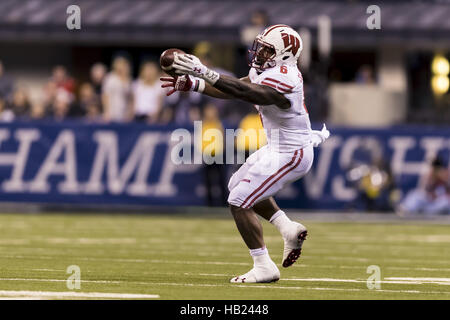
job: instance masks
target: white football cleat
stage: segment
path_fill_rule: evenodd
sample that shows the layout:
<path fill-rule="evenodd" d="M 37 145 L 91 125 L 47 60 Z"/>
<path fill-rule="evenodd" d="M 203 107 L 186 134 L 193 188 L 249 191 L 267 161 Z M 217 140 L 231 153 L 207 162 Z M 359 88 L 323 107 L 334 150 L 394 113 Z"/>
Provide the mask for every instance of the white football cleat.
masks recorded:
<path fill-rule="evenodd" d="M 283 255 L 282 266 L 286 268 L 293 264 L 297 261 L 301 254 L 301 249 L 304 241 L 307 235 L 307 231 L 306 227 L 301 224 L 296 222 L 292 222 L 292 228 L 283 236 L 284 240 L 284 250 Z"/>
<path fill-rule="evenodd" d="M 280 279 L 280 273 L 278 268 L 274 262 L 270 260 L 267 264 L 255 266 L 247 273 L 233 278 L 229 281 L 232 283 L 266 283 L 275 282 Z"/>

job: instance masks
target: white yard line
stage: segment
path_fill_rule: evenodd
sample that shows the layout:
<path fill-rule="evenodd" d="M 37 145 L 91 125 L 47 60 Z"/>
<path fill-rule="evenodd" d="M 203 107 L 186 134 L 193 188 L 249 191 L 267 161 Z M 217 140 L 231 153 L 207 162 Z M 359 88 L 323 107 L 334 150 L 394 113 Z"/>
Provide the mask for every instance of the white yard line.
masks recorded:
<path fill-rule="evenodd" d="M 221 285 L 215 284 L 207 284 L 177 283 L 164 282 L 160 283 L 151 283 L 151 285 L 183 286 L 196 287 L 226 287 L 230 288 L 233 287 L 248 288 L 261 289 L 259 288 L 268 289 L 276 289 L 299 290 L 307 290 L 330 291 L 344 291 L 367 292 L 367 291 L 376 292 L 404 293 L 425 294 L 450 294 L 450 292 L 431 291 L 409 290 L 386 290 L 382 289 L 376 290 L 363 289 L 353 288 L 341 288 L 319 287 L 300 287 L 269 285 L 254 284 L 250 285 L 240 284 Z"/>
<path fill-rule="evenodd" d="M 321 241 L 330 241 L 335 242 L 340 244 L 351 243 L 357 243 L 370 244 L 371 242 L 384 243 L 397 243 L 401 242 L 414 243 L 450 243 L 450 235 L 446 234 L 428 235 L 422 235 L 419 237 L 412 235 L 387 236 L 380 239 L 378 235 L 370 234 L 354 236 L 350 236 L 346 234 L 332 234 L 330 235 L 325 235 L 320 238 Z"/>
<path fill-rule="evenodd" d="M 189 264 L 196 265 L 240 265 L 251 266 L 250 262 L 209 261 L 170 260 L 158 259 L 138 259 L 116 258 L 106 258 L 84 257 L 77 257 L 72 259 L 87 261 L 103 261 L 118 262 L 141 263 Z M 293 265 L 293 267 L 300 268 L 328 268 L 355 269 L 363 269 L 367 268 L 367 265 L 353 266 L 355 265 L 324 265 L 304 264 L 301 262 Z M 428 271 L 443 272 L 450 272 L 450 268 L 417 267 L 408 267 L 386 266 L 385 269 L 400 270 Z M 55 257 L 47 256 L 36 256 L 34 257 L 18 255 L 1 255 L 0 258 L 19 259 L 51 260 Z M 389 260 L 400 260 L 403 262 L 409 262 L 415 260 L 397 259 L 383 259 L 384 261 Z M 337 260 L 342 259 L 346 260 L 345 257 L 329 257 L 329 260 Z M 438 261 L 438 263 L 446 264 L 450 263 L 447 261 Z M 370 259 L 357 258 L 366 262 Z"/>
<path fill-rule="evenodd" d="M 67 279 L 50 279 L 30 278 L 0 278 L 0 281 L 20 281 L 41 282 L 67 282 Z M 117 284 L 124 283 L 124 281 L 117 281 L 111 280 L 113 281 L 105 280 L 81 280 L 82 283 L 92 283 L 113 284 Z"/>
<path fill-rule="evenodd" d="M 105 245 L 109 244 L 113 245 L 122 244 L 137 244 L 137 238 L 68 238 L 61 237 L 57 238 L 45 238 L 38 241 L 47 243 L 56 244 L 70 244 L 91 245 Z"/>
<path fill-rule="evenodd" d="M 386 277 L 388 278 L 383 278 L 388 281 L 393 281 L 390 283 L 398 282 L 396 283 L 403 282 L 416 282 L 420 284 L 433 284 L 446 285 L 450 285 L 450 278 L 444 278 L 424 277 Z"/>
<path fill-rule="evenodd" d="M 249 263 L 232 262 L 224 261 L 202 261 L 176 260 L 154 259 L 139 259 L 117 258 L 107 258 L 85 257 L 76 257 L 72 259 L 88 261 L 101 261 L 124 262 L 129 262 L 134 263 L 138 262 L 143 263 L 159 263 L 192 264 L 207 264 L 240 265 L 249 265 Z M 55 259 L 51 256 L 34 256 L 12 255 L 2 255 L 0 258 L 27 259 L 48 260 Z M 330 256 L 328 257 L 322 257 L 323 259 L 334 260 L 352 260 L 360 262 L 368 262 L 373 259 L 366 258 L 350 257 L 337 257 Z M 395 259 L 383 258 L 383 261 L 411 262 L 415 262 L 417 259 Z M 434 261 L 433 259 L 433 263 L 445 264 L 449 264 L 450 261 Z"/>
<path fill-rule="evenodd" d="M 388 269 L 397 270 L 401 270 L 412 271 L 410 270 L 419 271 L 444 272 L 450 272 L 450 268 L 442 268 L 424 267 L 396 267 L 393 266 L 389 267 L 385 267 Z"/>
<path fill-rule="evenodd" d="M 434 280 L 425 280 L 427 281 L 419 280 L 422 278 L 383 278 L 385 279 L 378 282 L 388 284 L 394 284 L 417 285 L 427 284 L 446 285 L 450 285 L 450 278 L 445 281 L 441 281 L 442 278 L 434 278 Z M 368 280 L 360 279 L 345 279 L 323 278 L 286 278 L 279 281 L 290 281 L 313 282 L 335 282 L 356 283 L 366 283 Z"/>
<path fill-rule="evenodd" d="M 321 259 L 337 261 L 343 260 L 347 260 L 361 262 L 367 262 L 372 261 L 375 259 L 373 258 L 367 258 L 339 256 L 321 256 Z M 378 259 L 384 262 L 408 263 L 414 263 L 419 261 L 423 261 L 423 257 L 411 258 L 401 258 L 403 259 L 396 258 L 385 257 Z M 450 260 L 432 260 L 433 263 L 438 264 L 450 265 Z M 319 256 L 311 255 L 309 256 L 308 256 L 303 257 L 309 259 L 313 257 L 315 258 Z"/>
<path fill-rule="evenodd" d="M 151 259 L 138 259 L 116 258 L 105 258 L 83 257 L 71 258 L 75 260 L 88 261 L 101 261 L 118 262 L 141 263 L 153 263 L 176 264 L 189 264 L 198 265 L 196 264 L 205 265 L 205 264 L 212 265 L 251 265 L 250 263 L 238 262 L 216 261 L 195 261 L 173 260 Z M 54 259 L 54 257 L 46 256 L 36 256 L 34 257 L 18 255 L 13 256 L 11 255 L 2 255 L 0 258 L 25 259 L 49 260 Z"/>
<path fill-rule="evenodd" d="M 20 291 L 0 290 L 0 300 L 3 297 L 10 298 L 14 297 L 19 298 L 24 298 L 28 299 L 33 298 L 53 298 L 57 299 L 64 298 L 88 298 L 111 299 L 157 299 L 161 297 L 155 294 L 141 294 L 119 293 L 111 293 L 89 292 L 63 292 L 41 291 Z"/>
<path fill-rule="evenodd" d="M 380 281 L 380 283 L 391 284 L 419 285 L 425 284 L 450 285 L 450 278 L 432 278 L 410 277 L 387 277 Z M 279 281 L 288 281 L 311 282 L 333 282 L 356 283 L 365 283 L 368 281 L 364 279 L 348 279 L 326 278 L 284 278 Z M 225 274 L 220 274 L 198 273 L 200 274 L 192 273 L 184 273 L 184 275 L 195 276 L 223 277 L 227 276 L 231 278 L 233 275 Z M 163 273 L 166 274 L 176 274 L 174 273 Z"/>
<path fill-rule="evenodd" d="M 427 282 L 428 281 L 435 281 L 450 282 L 450 278 L 444 278 L 426 277 L 390 277 L 384 279 L 401 280 L 414 280 Z"/>
<path fill-rule="evenodd" d="M 160 282 L 137 281 L 139 282 L 128 281 L 89 280 L 83 280 L 80 282 L 87 283 L 120 284 L 122 283 L 148 286 L 161 285 L 176 286 L 209 287 L 230 287 L 230 285 L 224 284 L 194 284 L 190 283 Z M 414 285 L 427 284 L 450 285 L 450 278 L 386 278 L 379 283 L 390 284 L 397 284 Z M 270 285 L 263 285 L 259 284 L 255 285 L 251 285 L 231 284 L 234 286 L 256 288 L 263 288 L 284 289 L 291 290 L 296 289 L 334 291 L 365 291 L 369 289 L 353 288 L 341 288 L 319 287 L 298 287 Z M 279 280 L 282 282 L 287 281 L 312 282 L 333 282 L 356 283 L 364 283 L 368 280 L 356 279 L 315 278 L 288 278 Z M 450 292 L 427 291 L 415 290 L 373 290 L 378 292 L 409 293 L 440 294 L 450 294 Z M 65 282 L 68 280 L 54 279 L 8 278 L 0 278 L 0 281 L 27 281 L 50 282 Z M 203 274 L 191 274 L 193 275 L 213 277 L 225 276 L 232 277 L 231 275 L 223 274 Z M 2 295 L 0 290 L 0 292 L 0 298 Z"/>
<path fill-rule="evenodd" d="M 37 271 L 54 272 L 66 272 L 66 270 L 62 269 L 51 269 L 43 268 L 40 268 L 36 269 L 23 269 L 26 270 Z"/>

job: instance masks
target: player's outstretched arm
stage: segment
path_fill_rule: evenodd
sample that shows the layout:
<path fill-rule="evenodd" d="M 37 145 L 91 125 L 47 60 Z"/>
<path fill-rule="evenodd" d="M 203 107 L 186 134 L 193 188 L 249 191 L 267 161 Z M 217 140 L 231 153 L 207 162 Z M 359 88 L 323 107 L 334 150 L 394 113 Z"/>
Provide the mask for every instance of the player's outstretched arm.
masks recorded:
<path fill-rule="evenodd" d="M 234 97 L 254 104 L 263 105 L 276 105 L 283 109 L 290 107 L 290 101 L 274 89 L 267 86 L 249 83 L 227 75 L 220 75 L 216 82 L 214 83 L 214 87 L 218 89 L 222 92 L 226 93 Z"/>
<path fill-rule="evenodd" d="M 208 83 L 203 80 L 192 78 L 188 75 L 184 75 L 176 78 L 172 77 L 163 77 L 159 79 L 164 83 L 160 87 L 167 88 L 172 88 L 166 93 L 167 97 L 177 91 L 193 91 L 202 93 L 211 97 L 222 99 L 230 99 L 234 98 L 233 96 L 223 92 Z M 248 76 L 239 80 L 249 82 Z M 201 80 L 204 83 L 200 83 Z"/>
<path fill-rule="evenodd" d="M 205 94 L 212 97 L 223 99 L 230 99 L 234 98 L 234 96 L 224 92 L 213 86 L 208 83 L 206 83 L 205 88 L 203 92 L 203 94 Z M 240 78 L 239 81 L 249 83 L 250 81 L 248 77 L 243 77 L 245 78 Z"/>
<path fill-rule="evenodd" d="M 192 55 L 185 54 L 179 55 L 175 55 L 173 66 L 178 74 L 188 74 L 204 80 L 212 86 L 224 93 L 233 97 L 252 103 L 262 105 L 269 105 L 274 104 L 282 108 L 290 108 L 290 102 L 283 95 L 272 88 L 266 86 L 249 83 L 230 76 L 222 75 L 204 66 L 198 58 Z"/>

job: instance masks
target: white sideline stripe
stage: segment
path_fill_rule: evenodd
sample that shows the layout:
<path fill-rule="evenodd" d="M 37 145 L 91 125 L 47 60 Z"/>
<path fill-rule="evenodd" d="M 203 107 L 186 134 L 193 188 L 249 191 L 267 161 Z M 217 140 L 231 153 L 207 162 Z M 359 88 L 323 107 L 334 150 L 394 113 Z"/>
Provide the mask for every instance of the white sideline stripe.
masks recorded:
<path fill-rule="evenodd" d="M 450 292 L 432 291 L 408 290 L 394 290 L 380 289 L 375 290 L 352 288 L 340 288 L 318 287 L 291 287 L 271 285 L 251 284 L 253 285 L 233 284 L 226 285 L 212 284 L 201 284 L 183 283 L 185 284 L 177 283 L 164 282 L 162 283 L 150 283 L 153 285 L 158 285 L 165 286 L 163 285 L 174 286 L 178 286 L 201 287 L 226 287 L 257 288 L 261 288 L 265 289 L 269 288 L 276 289 L 301 290 L 308 290 L 331 291 L 346 291 L 367 292 L 367 291 L 376 292 L 404 293 L 425 294 L 450 294 Z"/>
<path fill-rule="evenodd" d="M 398 270 L 405 270 L 426 271 L 445 272 L 450 272 L 450 268 L 441 268 L 423 267 L 412 267 L 414 268 L 406 267 L 397 267 L 391 266 L 393 267 L 387 267 L 387 269 Z"/>
<path fill-rule="evenodd" d="M 349 262 L 354 261 L 360 263 L 369 263 L 373 258 L 366 258 L 350 256 L 332 256 L 324 254 L 318 254 L 318 252 L 330 252 L 327 250 L 314 250 L 301 258 L 303 262 L 320 257 L 322 259 L 334 261 L 339 261 L 346 260 Z M 450 265 L 450 260 L 435 260 L 433 255 L 425 257 L 421 256 L 416 256 L 418 257 L 404 259 L 394 258 L 386 258 L 383 260 L 395 263 L 405 263 L 415 265 L 422 262 L 427 258 L 434 259 L 433 262 L 440 265 Z M 192 254 L 201 257 L 209 257 L 210 259 L 214 259 L 218 256 L 222 256 L 224 254 L 229 257 L 243 258 L 248 257 L 248 254 L 240 253 L 235 253 L 227 251 L 223 251 L 217 252 L 217 249 L 215 252 L 209 251 L 196 252 Z M 145 259 L 132 259 L 130 260 L 126 259 L 112 260 L 118 258 L 101 258 L 91 257 L 93 258 L 80 257 L 79 260 L 91 260 L 93 261 L 98 260 L 103 261 L 111 260 L 111 261 L 140 263 L 153 262 Z M 50 260 L 55 258 L 47 257 L 36 257 L 17 255 L 3 255 L 0 259 L 5 258 L 29 259 Z M 166 252 L 160 252 L 156 250 L 146 250 L 146 254 L 163 255 L 161 256 L 170 255 Z M 281 260 L 281 255 L 277 254 L 271 254 L 272 258 Z M 118 253 L 124 253 L 129 252 L 126 250 L 117 250 Z M 10 249 L 9 247 L 5 246 L 5 248 Z M 158 263 L 157 261 L 153 261 L 154 263 Z M 450 271 L 449 269 L 442 271 Z M 188 252 L 186 250 L 182 252 Z M 179 263 L 175 261 L 174 263 Z"/>
<path fill-rule="evenodd" d="M 47 243 L 56 244 L 73 244 L 92 245 L 92 244 L 96 245 L 103 244 L 103 245 L 110 244 L 114 245 L 119 244 L 137 244 L 137 238 L 72 238 L 56 237 L 54 238 L 45 238 L 37 240 Z"/>
<path fill-rule="evenodd" d="M 379 283 L 390 284 L 419 285 L 424 284 L 450 285 L 450 278 L 398 278 L 392 277 L 390 278 L 384 278 L 384 280 L 379 281 Z M 330 282 L 353 283 L 366 283 L 368 280 L 356 279 L 346 279 L 324 278 L 288 278 L 279 280 L 282 282 L 287 281 L 312 282 Z M 81 282 L 86 283 L 120 284 L 124 283 L 151 286 L 152 285 L 161 285 L 161 283 L 153 282 L 137 281 L 136 282 L 130 281 L 119 281 L 97 280 L 81 280 Z M 68 280 L 54 279 L 44 279 L 22 278 L 0 278 L 0 281 L 22 281 L 45 282 L 65 282 Z M 177 286 L 185 286 L 222 287 L 226 285 L 208 284 L 194 284 L 172 283 L 162 283 L 163 284 Z M 318 288 L 308 288 L 306 289 L 321 290 L 333 290 L 356 291 L 362 291 L 362 289 L 352 288 L 328 288 L 324 287 Z M 222 277 L 227 276 L 231 279 L 232 275 L 224 274 L 210 274 L 202 273 L 198 274 L 192 273 L 183 273 L 186 275 L 192 275 L 214 277 Z M 417 292 L 413 290 L 376 290 L 383 292 Z M 269 288 L 278 288 L 282 289 L 299 288 L 301 287 L 292 287 L 266 286 Z M 419 293 L 437 293 L 439 292 L 417 291 Z M 446 294 L 450 294 L 450 292 L 441 292 Z"/>
<path fill-rule="evenodd" d="M 384 279 L 401 280 L 410 280 L 427 281 L 437 281 L 450 282 L 450 278 L 443 278 L 425 277 L 390 277 Z"/>
<path fill-rule="evenodd" d="M 228 265 L 242 265 L 251 266 L 251 263 L 231 262 L 209 261 L 193 261 L 171 260 L 149 259 L 137 259 L 115 258 L 105 258 L 83 257 L 78 257 L 77 260 L 88 261 L 104 261 L 119 262 L 142 263 L 152 263 L 187 264 L 191 264 Z M 335 265 L 320 265 L 306 264 L 300 263 L 302 264 L 295 264 L 291 267 L 300 268 L 331 268 L 354 269 L 368 268 L 366 265 L 357 266 Z M 400 267 L 388 266 L 387 269 L 398 270 L 432 271 L 441 272 L 450 272 L 450 268 L 417 267 Z M 0 259 L 5 258 L 25 259 L 48 260 L 54 259 L 54 257 L 48 256 L 44 256 L 34 257 L 18 255 L 2 255 Z M 339 260 L 337 257 L 330 260 Z M 446 261 L 438 261 L 438 263 L 443 263 Z M 406 262 L 403 259 L 402 262 Z"/>
<path fill-rule="evenodd" d="M 0 296 L 0 300 L 46 300 L 46 298 L 42 297 L 24 297 L 4 297 Z"/>
<path fill-rule="evenodd" d="M 151 294 L 141 294 L 119 293 L 111 293 L 89 292 L 63 292 L 41 291 L 18 291 L 0 290 L 0 297 L 4 297 L 11 298 L 9 297 L 42 298 L 44 297 L 49 298 L 94 298 L 117 299 L 156 299 L 161 297 L 159 295 Z"/>
<path fill-rule="evenodd" d="M 230 276 L 231 278 L 231 275 L 227 274 L 217 274 L 201 273 L 197 273 L 199 274 L 193 273 L 184 273 L 184 275 L 188 275 L 197 276 L 195 275 L 202 276 L 212 276 L 219 277 Z M 176 273 L 172 273 L 170 274 L 174 274 Z"/>
<path fill-rule="evenodd" d="M 388 277 L 384 279 L 387 280 L 400 282 L 399 281 L 409 282 L 407 281 L 416 282 L 417 282 L 421 284 L 435 284 L 446 285 L 450 285 L 450 278 L 440 278 L 420 277 Z"/>
<path fill-rule="evenodd" d="M 0 281 L 22 281 L 43 282 L 67 282 L 67 279 L 47 279 L 27 278 L 0 278 Z M 110 280 L 112 281 L 106 280 L 81 280 L 82 283 L 93 283 L 114 284 L 119 284 L 124 282 L 122 281 L 118 281 Z"/>
<path fill-rule="evenodd" d="M 73 258 L 77 260 L 88 261 L 102 261 L 119 262 L 142 263 L 148 263 L 183 264 L 192 264 L 196 265 L 198 264 L 202 265 L 206 264 L 213 265 L 243 265 L 247 266 L 251 263 L 231 262 L 209 261 L 194 261 L 172 260 L 148 259 L 137 259 L 115 258 L 105 258 L 83 257 Z M 24 259 L 51 260 L 55 257 L 45 256 L 33 257 L 27 256 L 15 255 L 17 256 L 7 255 L 2 255 L 0 258 L 9 258 Z"/>
<path fill-rule="evenodd" d="M 395 277 L 387 277 L 380 281 L 380 283 L 391 284 L 431 284 L 446 285 L 450 285 L 450 278 L 423 278 L 411 277 L 407 278 Z M 356 283 L 366 283 L 368 280 L 360 279 L 347 279 L 325 278 L 287 278 L 283 279 L 280 279 L 280 281 L 289 281 L 312 282 L 333 282 Z M 184 273 L 184 275 L 201 276 L 222 277 L 227 276 L 232 277 L 232 275 L 226 274 L 218 274 L 198 273 L 200 274 L 192 273 Z"/>
<path fill-rule="evenodd" d="M 327 257 L 322 257 L 323 259 L 330 260 L 348 260 L 362 262 L 368 262 L 374 259 L 372 258 L 360 258 L 356 257 L 334 256 L 329 256 Z M 384 258 L 383 260 L 391 262 L 406 263 L 417 262 L 418 260 L 422 261 L 424 259 L 419 257 L 418 257 L 413 259 L 407 258 Z M 443 264 L 448 265 L 450 264 L 450 260 L 432 260 L 433 263 L 438 264 Z M 309 257 L 305 257 L 309 259 L 312 257 L 317 257 L 320 255 L 312 255 Z"/>
<path fill-rule="evenodd" d="M 56 272 L 64 272 L 67 270 L 61 269 L 51 269 L 43 268 L 39 268 L 37 269 L 24 269 L 26 270 L 37 271 L 41 271 Z"/>
<path fill-rule="evenodd" d="M 379 281 L 379 283 L 390 284 L 405 284 L 409 285 L 413 284 L 414 285 L 429 284 L 446 285 L 450 285 L 450 279 L 445 280 L 441 281 L 442 278 L 430 278 L 430 280 L 419 280 L 422 278 L 384 278 L 384 280 Z M 368 280 L 356 279 L 345 279 L 323 278 L 288 278 L 284 279 L 280 279 L 280 281 L 292 281 L 315 282 L 335 282 L 356 283 L 366 283 Z"/>

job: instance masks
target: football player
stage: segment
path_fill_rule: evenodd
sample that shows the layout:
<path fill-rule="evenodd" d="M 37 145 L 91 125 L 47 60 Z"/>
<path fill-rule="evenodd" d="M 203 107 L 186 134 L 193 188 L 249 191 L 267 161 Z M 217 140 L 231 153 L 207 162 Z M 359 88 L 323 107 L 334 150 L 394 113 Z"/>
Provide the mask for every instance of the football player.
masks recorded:
<path fill-rule="evenodd" d="M 282 267 L 289 267 L 299 258 L 302 246 L 308 232 L 305 226 L 290 219 L 277 205 L 273 196 L 287 184 L 299 179 L 309 171 L 313 162 L 313 148 L 328 138 L 329 133 L 324 124 L 322 131 L 312 131 L 303 93 L 303 80 L 297 64 L 302 48 L 302 41 L 298 33 L 289 26 L 280 24 L 269 27 L 256 37 L 251 51 L 252 55 L 249 64 L 251 68 L 247 77 L 239 79 L 219 73 L 204 66 L 197 57 L 187 54 L 175 54 L 173 67 L 180 76 L 176 78 L 170 77 L 160 78 L 164 82 L 163 87 L 170 87 L 169 95 L 176 91 L 196 91 L 216 98 L 231 99 L 240 99 L 254 104 L 259 112 L 269 143 L 253 153 L 232 177 L 229 182 L 229 192 L 228 202 L 237 227 L 254 261 L 254 266 L 249 272 L 231 279 L 231 283 L 256 283 L 277 281 L 280 277 L 279 269 L 270 257 L 263 238 L 263 230 L 257 214 L 266 219 L 278 229 L 284 240 Z"/>

